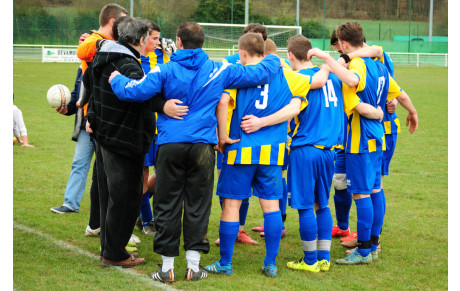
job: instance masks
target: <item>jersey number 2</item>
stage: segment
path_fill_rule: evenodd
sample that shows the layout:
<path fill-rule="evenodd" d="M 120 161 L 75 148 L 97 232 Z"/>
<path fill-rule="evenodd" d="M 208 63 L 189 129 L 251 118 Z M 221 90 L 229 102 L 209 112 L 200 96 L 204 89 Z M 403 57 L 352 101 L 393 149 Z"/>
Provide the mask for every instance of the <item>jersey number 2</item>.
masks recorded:
<path fill-rule="evenodd" d="M 255 102 L 255 106 L 257 109 L 261 109 L 261 110 L 266 108 L 267 107 L 268 99 L 268 95 L 269 85 L 267 84 L 265 84 L 263 89 L 260 94 L 263 98 L 261 104 L 260 100 L 256 100 Z M 262 88 L 260 85 L 256 87 L 258 88 Z"/>

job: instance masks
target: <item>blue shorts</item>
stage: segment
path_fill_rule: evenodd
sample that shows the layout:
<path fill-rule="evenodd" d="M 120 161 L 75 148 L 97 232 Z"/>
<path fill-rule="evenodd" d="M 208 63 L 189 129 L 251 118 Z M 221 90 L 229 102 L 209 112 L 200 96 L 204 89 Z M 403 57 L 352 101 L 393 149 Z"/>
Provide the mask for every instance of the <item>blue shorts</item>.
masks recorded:
<path fill-rule="evenodd" d="M 254 196 L 267 200 L 275 200 L 283 198 L 282 171 L 281 166 L 265 165 L 233 165 L 223 164 L 221 172 L 218 180 L 216 193 L 219 197 L 234 199 L 245 199 L 251 197 L 251 186 L 253 191 Z"/>
<path fill-rule="evenodd" d="M 334 167 L 334 173 L 341 174 L 347 173 L 346 172 L 346 165 L 345 150 L 341 149 L 335 149 L 336 155 Z"/>
<path fill-rule="evenodd" d="M 373 189 L 380 189 L 381 183 L 381 173 L 382 151 L 376 151 L 378 152 L 355 154 L 346 154 L 346 163 L 347 191 L 356 194 L 371 194 Z"/>
<path fill-rule="evenodd" d="M 382 165 L 381 174 L 384 175 L 389 175 L 389 165 L 393 156 L 396 145 L 397 137 L 397 133 L 393 133 L 395 134 L 385 134 L 385 139 L 386 149 L 383 153 Z"/>
<path fill-rule="evenodd" d="M 158 148 L 157 140 L 157 136 L 156 134 L 153 142 L 152 143 L 149 152 L 146 154 L 145 159 L 144 166 L 146 167 L 150 167 L 156 165 L 156 155 Z"/>
<path fill-rule="evenodd" d="M 335 152 L 328 150 L 322 150 L 312 146 L 303 146 L 291 150 L 290 155 L 290 167 L 287 175 L 288 183 L 288 190 L 291 194 L 291 198 L 289 202 L 290 207 L 296 209 L 310 209 L 314 208 L 314 203 L 318 204 L 320 209 L 328 206 L 329 195 L 334 173 L 334 164 Z"/>
<path fill-rule="evenodd" d="M 222 168 L 223 154 L 219 152 L 217 152 L 216 163 L 217 169 L 221 170 Z"/>

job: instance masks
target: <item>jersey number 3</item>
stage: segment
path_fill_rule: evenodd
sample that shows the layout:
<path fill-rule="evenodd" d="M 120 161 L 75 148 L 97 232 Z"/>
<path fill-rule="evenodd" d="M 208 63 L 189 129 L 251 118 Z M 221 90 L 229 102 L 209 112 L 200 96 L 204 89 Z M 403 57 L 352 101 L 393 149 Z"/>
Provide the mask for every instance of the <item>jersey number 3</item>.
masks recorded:
<path fill-rule="evenodd" d="M 255 107 L 262 110 L 266 108 L 267 107 L 268 99 L 268 95 L 269 85 L 267 84 L 265 84 L 263 89 L 260 94 L 263 98 L 261 103 L 260 100 L 256 100 L 255 103 Z M 259 88 L 263 88 L 260 85 L 256 87 Z"/>
<path fill-rule="evenodd" d="M 337 99 L 333 84 L 331 80 L 327 80 L 326 85 L 322 87 L 325 99 L 325 105 L 326 107 L 330 107 L 330 102 L 333 102 L 334 107 L 337 107 L 337 103 L 338 99 Z"/>

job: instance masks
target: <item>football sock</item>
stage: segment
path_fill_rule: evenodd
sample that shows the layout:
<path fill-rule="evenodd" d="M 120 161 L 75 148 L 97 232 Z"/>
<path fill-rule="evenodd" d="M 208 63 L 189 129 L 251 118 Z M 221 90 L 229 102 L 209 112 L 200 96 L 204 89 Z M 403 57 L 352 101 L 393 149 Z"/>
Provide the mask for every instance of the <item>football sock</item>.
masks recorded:
<path fill-rule="evenodd" d="M 382 187 L 381 192 L 382 198 L 384 210 L 384 216 L 386 213 L 386 201 L 384 193 L 384 189 Z"/>
<path fill-rule="evenodd" d="M 352 202 L 352 194 L 348 193 L 347 189 L 345 189 L 339 190 L 335 189 L 334 202 L 335 206 L 337 223 L 338 227 L 342 230 L 347 230 L 349 227 L 349 213 L 351 208 Z"/>
<path fill-rule="evenodd" d="M 239 228 L 239 222 L 229 222 L 221 220 L 219 229 L 220 247 L 220 253 L 221 257 L 220 262 L 221 265 L 225 265 L 232 262 L 233 252 L 236 238 L 238 234 Z"/>
<path fill-rule="evenodd" d="M 304 255 L 304 262 L 309 265 L 311 265 L 317 262 L 317 244 L 316 240 L 318 232 L 317 222 L 314 211 L 313 209 L 298 209 L 299 217 L 299 229 Z"/>
<path fill-rule="evenodd" d="M 240 225 L 244 226 L 245 224 L 246 219 L 248 211 L 249 205 L 249 198 L 243 200 L 241 206 L 240 205 L 239 215 Z"/>
<path fill-rule="evenodd" d="M 331 212 L 328 206 L 327 208 L 319 209 L 316 212 L 316 218 L 318 230 L 318 243 L 317 250 L 318 248 L 317 256 L 318 261 L 325 260 L 330 261 L 330 253 L 332 238 L 332 230 L 333 222 Z"/>
<path fill-rule="evenodd" d="M 382 191 L 375 193 L 372 194 L 371 197 L 373 208 L 373 222 L 371 230 L 371 237 L 377 237 L 380 235 L 384 219 L 384 205 Z M 371 246 L 371 251 L 373 251 L 377 250 L 378 241 L 376 241 L 377 244 L 372 243 Z"/>
<path fill-rule="evenodd" d="M 187 268 L 189 268 L 193 270 L 194 272 L 198 272 L 199 270 L 200 256 L 200 252 L 193 250 L 187 250 L 186 252 Z"/>
<path fill-rule="evenodd" d="M 363 198 L 355 200 L 356 207 L 357 211 L 357 222 L 358 244 L 358 252 L 364 257 L 370 254 L 370 242 L 371 230 L 373 219 L 373 210 L 372 201 L 370 197 L 365 197 L 367 198 Z"/>
<path fill-rule="evenodd" d="M 266 256 L 264 260 L 264 265 L 266 266 L 270 264 L 276 265 L 276 258 L 278 254 L 281 238 L 281 233 L 283 228 L 283 224 L 281 216 L 281 212 L 279 211 L 269 212 L 263 214 L 264 218 L 264 228 L 265 238 L 266 252 Z"/>
<path fill-rule="evenodd" d="M 148 223 L 149 222 L 153 220 L 153 216 L 149 198 L 150 198 L 150 192 L 148 189 L 142 196 L 142 200 L 140 212 L 142 221 L 143 222 L 143 226 L 146 226 Z"/>
<path fill-rule="evenodd" d="M 162 266 L 162 272 L 166 272 L 172 268 L 174 268 L 174 257 L 169 257 L 161 255 L 163 261 Z"/>

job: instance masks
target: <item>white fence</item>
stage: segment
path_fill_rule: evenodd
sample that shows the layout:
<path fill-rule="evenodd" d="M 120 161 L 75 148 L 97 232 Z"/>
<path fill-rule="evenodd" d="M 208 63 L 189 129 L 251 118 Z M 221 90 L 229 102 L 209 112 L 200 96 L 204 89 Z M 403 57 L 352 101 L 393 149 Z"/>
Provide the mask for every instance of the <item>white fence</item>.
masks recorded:
<path fill-rule="evenodd" d="M 13 62 L 72 62 L 79 63 L 78 58 L 74 55 L 76 51 L 77 46 L 49 45 L 13 45 Z M 428 53 L 409 53 L 387 52 L 393 61 L 395 65 L 427 66 L 439 66 L 448 67 L 448 54 Z M 236 53 L 238 52 L 235 48 L 231 48 L 227 49 L 204 49 L 212 60 L 220 61 L 226 56 Z M 277 50 L 280 57 L 286 57 L 286 49 L 281 48 Z M 338 52 L 329 52 L 333 57 L 338 58 Z M 318 59 L 314 59 L 315 63 L 320 63 Z"/>

